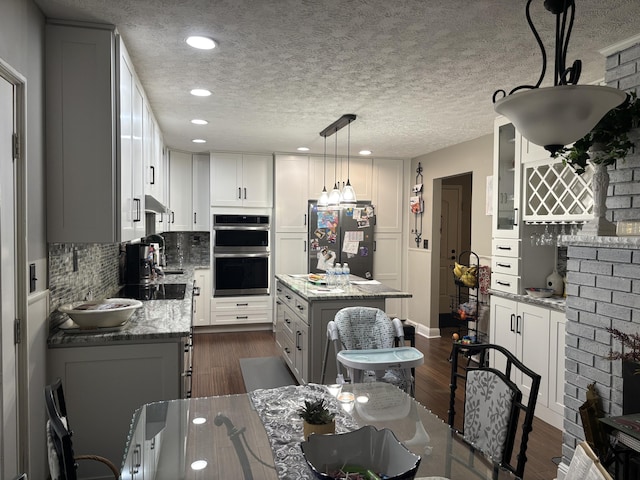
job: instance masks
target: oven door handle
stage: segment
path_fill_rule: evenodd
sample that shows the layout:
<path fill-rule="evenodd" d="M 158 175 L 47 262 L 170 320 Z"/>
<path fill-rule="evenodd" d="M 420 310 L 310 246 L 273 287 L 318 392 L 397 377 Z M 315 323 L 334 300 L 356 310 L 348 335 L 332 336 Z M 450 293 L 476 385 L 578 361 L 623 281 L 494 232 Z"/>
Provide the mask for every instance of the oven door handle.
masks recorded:
<path fill-rule="evenodd" d="M 214 258 L 268 258 L 271 254 L 268 252 L 260 252 L 256 253 L 214 253 Z"/>

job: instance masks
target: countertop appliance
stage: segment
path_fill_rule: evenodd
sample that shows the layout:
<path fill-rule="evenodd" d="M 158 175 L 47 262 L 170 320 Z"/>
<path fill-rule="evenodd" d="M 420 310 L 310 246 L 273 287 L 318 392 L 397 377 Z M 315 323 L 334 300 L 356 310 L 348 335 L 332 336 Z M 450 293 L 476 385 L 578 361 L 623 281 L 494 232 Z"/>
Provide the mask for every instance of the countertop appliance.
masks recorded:
<path fill-rule="evenodd" d="M 124 279 L 126 284 L 143 284 L 151 282 L 151 260 L 149 259 L 150 245 L 143 243 L 138 243 L 134 244 L 126 244 L 126 258 Z"/>
<path fill-rule="evenodd" d="M 212 274 L 213 278 L 213 296 L 269 295 L 270 287 L 270 219 L 268 215 L 216 214 L 213 218 L 213 228 L 211 237 L 213 262 Z"/>
<path fill-rule="evenodd" d="M 185 298 L 186 287 L 186 283 L 160 283 L 156 284 L 150 283 L 144 284 L 128 284 L 123 286 L 116 295 L 116 297 L 123 298 L 131 298 L 139 300 L 181 300 Z"/>
<path fill-rule="evenodd" d="M 373 279 L 373 266 L 375 214 L 374 207 L 368 202 L 358 202 L 355 208 L 318 210 L 316 201 L 310 200 L 308 204 L 309 212 L 308 237 L 309 241 L 308 258 L 308 273 L 325 273 L 327 266 L 348 262 L 351 274 L 368 279 Z"/>

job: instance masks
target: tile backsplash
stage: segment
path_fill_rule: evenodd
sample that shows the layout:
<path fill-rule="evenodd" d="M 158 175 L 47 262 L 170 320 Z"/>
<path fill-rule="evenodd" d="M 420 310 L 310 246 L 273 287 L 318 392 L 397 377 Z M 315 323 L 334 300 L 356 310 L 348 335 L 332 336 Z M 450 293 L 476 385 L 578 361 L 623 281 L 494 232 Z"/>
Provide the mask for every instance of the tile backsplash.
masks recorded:
<path fill-rule="evenodd" d="M 118 262 L 120 251 L 119 244 L 55 244 L 49 244 L 49 269 L 50 311 L 54 311 L 61 305 L 71 302 L 86 299 L 90 291 L 93 298 L 98 298 L 110 296 L 118 289 L 119 281 L 119 273 Z"/>
<path fill-rule="evenodd" d="M 103 298 L 113 295 L 118 289 L 121 283 L 120 274 L 120 259 L 124 252 L 123 244 L 65 244 L 51 243 L 49 247 L 49 283 L 51 312 L 55 312 L 60 305 L 86 299 L 91 291 L 92 298 Z M 167 265 L 174 267 L 178 266 L 181 251 L 184 265 L 205 266 L 209 264 L 209 252 L 210 236 L 209 232 L 168 232 L 161 234 L 165 239 Z"/>

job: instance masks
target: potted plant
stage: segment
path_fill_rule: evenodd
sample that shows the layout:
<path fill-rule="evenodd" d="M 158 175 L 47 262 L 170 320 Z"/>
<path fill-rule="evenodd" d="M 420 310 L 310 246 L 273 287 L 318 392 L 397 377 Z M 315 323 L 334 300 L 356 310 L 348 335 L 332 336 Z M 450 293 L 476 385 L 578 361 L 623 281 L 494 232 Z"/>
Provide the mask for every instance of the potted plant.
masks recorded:
<path fill-rule="evenodd" d="M 328 409 L 324 399 L 311 400 L 305 400 L 305 405 L 298 410 L 298 414 L 303 420 L 303 431 L 304 439 L 307 439 L 312 433 L 321 434 L 329 434 L 335 432 L 335 414 Z"/>
<path fill-rule="evenodd" d="M 612 328 L 607 328 L 607 331 L 612 334 L 612 337 L 620 342 L 622 346 L 622 351 L 610 351 L 607 357 L 610 360 L 622 360 L 623 396 L 623 414 L 640 413 L 640 334 L 636 333 L 631 334 L 627 334 Z"/>
<path fill-rule="evenodd" d="M 605 219 L 606 207 L 606 198 L 609 181 L 608 166 L 614 164 L 619 160 L 624 160 L 634 146 L 634 142 L 629 137 L 629 132 L 638 126 L 640 119 L 640 104 L 635 91 L 628 94 L 626 100 L 620 105 L 607 113 L 590 132 L 570 146 L 562 148 L 552 156 L 556 158 L 561 157 L 564 164 L 571 166 L 579 176 L 586 171 L 587 164 L 591 164 L 593 168 L 592 186 L 593 192 L 593 207 L 594 219 L 585 224 L 582 233 L 601 235 L 615 235 L 615 225 Z"/>

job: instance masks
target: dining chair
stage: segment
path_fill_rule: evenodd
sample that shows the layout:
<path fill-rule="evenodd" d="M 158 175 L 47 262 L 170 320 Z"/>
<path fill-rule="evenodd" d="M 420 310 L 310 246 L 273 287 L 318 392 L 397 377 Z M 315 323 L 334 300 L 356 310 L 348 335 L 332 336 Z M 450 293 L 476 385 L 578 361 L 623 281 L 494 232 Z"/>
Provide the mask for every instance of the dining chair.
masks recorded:
<path fill-rule="evenodd" d="M 490 344 L 481 344 L 467 345 L 454 342 L 451 359 L 450 401 L 448 415 L 448 422 L 473 449 L 481 451 L 494 464 L 494 478 L 497 478 L 500 467 L 513 472 L 517 477 L 522 478 L 527 458 L 526 453 L 529 434 L 532 430 L 533 420 L 541 377 L 527 367 L 510 352 L 502 346 Z M 462 404 L 463 408 L 462 429 L 456 424 L 456 403 L 461 401 L 456 397 L 459 382 L 464 385 Z M 530 386 L 527 398 L 519 386 L 523 384 Z M 504 364 L 504 368 L 498 369 L 489 366 L 491 358 L 492 364 Z M 519 446 L 514 459 L 514 450 L 516 445 Z M 504 362 L 494 361 L 503 356 Z M 454 457 L 452 461 L 463 461 Z"/>
<path fill-rule="evenodd" d="M 72 440 L 72 432 L 69 423 L 63 389 L 61 380 L 59 378 L 53 383 L 45 386 L 45 403 L 48 416 L 46 430 L 47 440 L 49 469 L 52 480 L 77 480 L 77 460 L 92 460 L 100 462 L 107 466 L 116 480 L 120 479 L 120 472 L 110 460 L 98 455 L 74 455 Z"/>
<path fill-rule="evenodd" d="M 357 374 L 353 368 L 345 367 L 341 362 L 338 354 L 345 350 L 369 350 L 399 348 L 404 348 L 404 331 L 401 321 L 395 317 L 392 321 L 381 309 L 361 306 L 343 308 L 337 312 L 333 320 L 327 323 L 327 342 L 325 352 L 325 358 L 323 362 L 321 383 L 324 383 L 325 372 L 330 344 L 333 345 L 339 377 L 342 376 L 346 382 L 352 381 L 354 377 L 359 378 L 366 382 L 375 381 L 384 381 L 395 385 L 404 390 L 413 394 L 413 377 L 411 373 L 411 368 L 404 368 L 401 361 L 397 363 L 398 367 L 381 371 L 363 371 L 364 375 Z"/>

